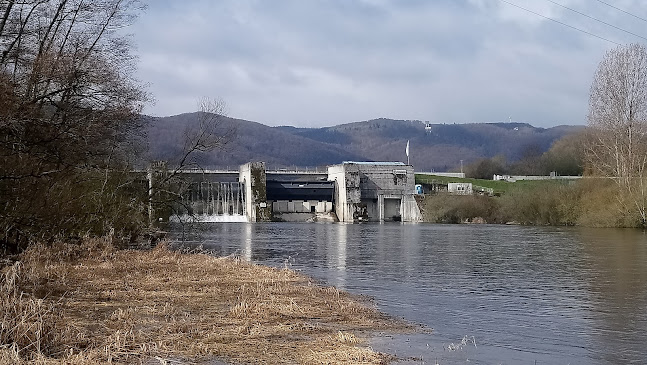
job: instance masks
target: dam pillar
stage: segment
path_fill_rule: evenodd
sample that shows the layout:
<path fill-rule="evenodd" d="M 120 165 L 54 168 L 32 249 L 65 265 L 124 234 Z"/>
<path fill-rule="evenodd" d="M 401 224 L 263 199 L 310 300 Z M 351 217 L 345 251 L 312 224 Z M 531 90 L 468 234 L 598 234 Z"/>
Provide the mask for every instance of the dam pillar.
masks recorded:
<path fill-rule="evenodd" d="M 415 174 L 412 166 L 397 162 L 345 162 L 341 164 L 328 167 L 328 181 L 335 181 L 334 205 L 338 219 L 342 222 L 360 222 L 371 221 L 378 222 L 391 221 L 414 222 L 421 221 L 421 214 L 414 196 L 415 188 Z"/>
<path fill-rule="evenodd" d="M 249 222 L 267 221 L 271 220 L 271 208 L 268 204 L 267 199 L 267 187 L 265 162 L 251 162 L 240 166 L 239 171 L 239 181 L 243 186 L 245 197 L 245 213 Z"/>
<path fill-rule="evenodd" d="M 367 218 L 366 211 L 362 206 L 360 184 L 360 172 L 358 167 L 354 165 L 344 164 L 340 164 L 328 167 L 328 181 L 335 181 L 334 202 L 335 212 L 339 221 L 351 223 Z"/>

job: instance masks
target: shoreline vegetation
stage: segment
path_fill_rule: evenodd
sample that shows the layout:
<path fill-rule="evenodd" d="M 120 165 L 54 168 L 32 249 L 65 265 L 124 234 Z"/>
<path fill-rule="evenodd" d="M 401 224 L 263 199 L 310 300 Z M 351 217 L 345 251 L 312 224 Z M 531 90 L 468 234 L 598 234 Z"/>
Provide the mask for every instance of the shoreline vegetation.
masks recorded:
<path fill-rule="evenodd" d="M 218 258 L 202 253 L 182 253 L 170 250 L 164 243 L 149 251 L 116 249 L 107 238 L 85 239 L 81 244 L 34 245 L 20 255 L 19 260 L 0 269 L 0 364 L 64 364 L 133 363 L 162 364 L 172 360 L 182 364 L 245 363 L 268 364 L 294 363 L 307 364 L 385 364 L 395 359 L 391 355 L 374 352 L 366 343 L 366 337 L 378 332 L 406 332 L 415 330 L 413 326 L 380 313 L 367 299 L 315 283 L 307 277 L 288 269 L 276 269 L 253 264 L 235 257 Z"/>
<path fill-rule="evenodd" d="M 588 177 L 577 180 L 521 181 L 513 183 L 473 179 L 450 179 L 454 182 L 467 182 L 492 188 L 501 193 L 494 196 L 478 195 L 455 195 L 442 192 L 429 194 L 418 199 L 424 222 L 431 223 L 474 223 L 566 226 L 576 226 L 602 228 L 642 228 L 643 224 L 640 214 L 631 198 L 618 189 L 614 179 Z M 436 177 L 425 178 L 418 176 L 417 183 L 427 183 Z"/>

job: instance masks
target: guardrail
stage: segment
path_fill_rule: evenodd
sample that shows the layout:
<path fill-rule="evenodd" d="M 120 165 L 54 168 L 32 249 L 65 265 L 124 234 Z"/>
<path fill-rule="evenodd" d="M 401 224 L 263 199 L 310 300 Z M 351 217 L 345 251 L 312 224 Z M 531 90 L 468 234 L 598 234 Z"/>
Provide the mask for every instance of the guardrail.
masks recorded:
<path fill-rule="evenodd" d="M 309 168 L 284 168 L 266 169 L 266 174 L 327 174 L 327 168 Z"/>
<path fill-rule="evenodd" d="M 455 178 L 465 178 L 465 174 L 463 173 L 442 172 L 421 172 L 415 171 L 415 174 L 425 175 L 432 176 L 437 176 Z"/>

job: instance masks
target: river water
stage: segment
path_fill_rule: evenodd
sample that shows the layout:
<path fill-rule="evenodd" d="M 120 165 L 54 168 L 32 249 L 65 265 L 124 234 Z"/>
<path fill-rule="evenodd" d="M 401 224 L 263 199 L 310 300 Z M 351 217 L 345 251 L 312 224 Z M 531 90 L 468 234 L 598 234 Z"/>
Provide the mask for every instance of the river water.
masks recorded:
<path fill-rule="evenodd" d="M 402 363 L 424 364 L 647 364 L 647 234 L 639 230 L 594 229 L 482 225 L 370 224 L 355 225 L 303 223 L 299 224 L 279 223 L 257 224 L 214 223 L 202 225 L 200 237 L 186 242 L 190 245 L 200 244 L 220 255 L 237 255 L 258 263 L 280 267 L 287 266 L 347 291 L 372 296 L 381 311 L 432 328 L 431 333 L 377 337 L 371 344 L 374 349 L 412 358 Z"/>

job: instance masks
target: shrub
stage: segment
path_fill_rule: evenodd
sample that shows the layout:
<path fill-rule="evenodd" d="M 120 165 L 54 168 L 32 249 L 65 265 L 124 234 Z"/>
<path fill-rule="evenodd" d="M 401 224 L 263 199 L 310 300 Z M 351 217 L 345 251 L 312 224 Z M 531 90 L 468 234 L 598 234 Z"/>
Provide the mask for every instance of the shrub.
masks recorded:
<path fill-rule="evenodd" d="M 560 183 L 553 184 L 544 184 L 523 188 L 513 189 L 501 197 L 501 214 L 505 221 L 512 221 L 523 224 L 542 225 L 574 225 L 577 214 L 573 209 L 577 204 L 577 197 L 571 185 Z"/>
<path fill-rule="evenodd" d="M 488 223 L 500 223 L 498 203 L 496 199 L 491 197 L 475 195 L 469 195 L 465 196 L 445 194 L 427 195 L 423 201 L 422 210 L 424 220 L 428 222 L 441 223 L 461 223 L 466 221 L 471 222 L 480 217 Z"/>

